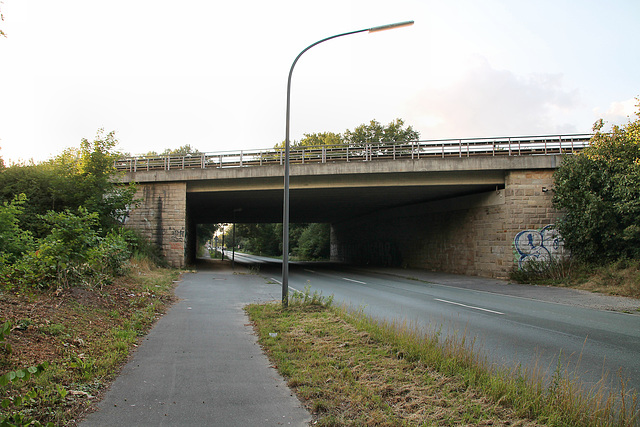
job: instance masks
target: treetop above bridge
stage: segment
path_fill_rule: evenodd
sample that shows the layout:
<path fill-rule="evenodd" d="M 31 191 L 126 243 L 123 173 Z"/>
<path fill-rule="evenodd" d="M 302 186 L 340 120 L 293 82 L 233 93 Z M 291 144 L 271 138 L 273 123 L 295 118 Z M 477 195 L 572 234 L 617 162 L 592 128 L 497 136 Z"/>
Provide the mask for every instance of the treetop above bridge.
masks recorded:
<path fill-rule="evenodd" d="M 299 164 L 362 161 L 455 157 L 546 155 L 571 154 L 588 147 L 592 134 L 568 134 L 539 136 L 426 140 L 397 143 L 393 142 L 356 145 L 337 145 L 307 146 L 292 148 L 290 152 L 290 162 Z M 114 166 L 118 171 L 135 172 L 158 170 L 172 170 L 244 167 L 283 164 L 284 148 L 270 148 L 266 149 L 230 151 L 194 154 L 130 157 L 117 160 Z"/>

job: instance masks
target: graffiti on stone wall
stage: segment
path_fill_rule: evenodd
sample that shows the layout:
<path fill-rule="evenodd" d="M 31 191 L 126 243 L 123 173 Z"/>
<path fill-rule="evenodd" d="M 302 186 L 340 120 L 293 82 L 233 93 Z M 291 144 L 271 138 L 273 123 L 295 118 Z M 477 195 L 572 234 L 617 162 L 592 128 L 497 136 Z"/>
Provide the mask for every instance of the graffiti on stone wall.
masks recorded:
<path fill-rule="evenodd" d="M 183 229 L 172 229 L 170 233 L 170 241 L 173 242 L 184 242 L 185 236 L 185 230 Z"/>
<path fill-rule="evenodd" d="M 548 262 L 554 259 L 558 259 L 565 256 L 562 238 L 558 231 L 555 229 L 555 225 L 551 224 L 539 230 L 525 230 L 518 233 L 514 239 L 514 246 L 517 253 L 516 255 L 520 269 L 527 263 L 532 261 L 541 262 Z"/>

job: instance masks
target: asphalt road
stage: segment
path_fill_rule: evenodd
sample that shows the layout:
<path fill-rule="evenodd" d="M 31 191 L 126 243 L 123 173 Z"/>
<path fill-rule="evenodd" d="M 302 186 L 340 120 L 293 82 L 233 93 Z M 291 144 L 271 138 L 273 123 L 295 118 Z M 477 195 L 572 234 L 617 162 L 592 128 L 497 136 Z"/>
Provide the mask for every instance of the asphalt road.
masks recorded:
<path fill-rule="evenodd" d="M 289 287 L 302 291 L 307 285 L 326 296 L 333 295 L 336 302 L 363 309 L 369 315 L 390 320 L 405 320 L 429 330 L 441 329 L 443 334 L 465 334 L 468 342 L 474 342 L 474 349 L 486 355 L 491 363 L 506 366 L 536 366 L 551 375 L 556 371 L 559 362 L 563 372 L 575 373 L 586 386 L 592 386 L 602 379 L 604 372 L 615 387 L 621 377 L 628 382 L 627 387 L 640 391 L 640 302 L 636 300 L 602 296 L 575 290 L 510 284 L 492 279 L 442 274 L 416 270 L 353 269 L 330 264 L 290 264 Z M 236 253 L 236 262 L 257 265 L 262 275 L 273 282 L 281 283 L 281 267 L 276 260 Z"/>

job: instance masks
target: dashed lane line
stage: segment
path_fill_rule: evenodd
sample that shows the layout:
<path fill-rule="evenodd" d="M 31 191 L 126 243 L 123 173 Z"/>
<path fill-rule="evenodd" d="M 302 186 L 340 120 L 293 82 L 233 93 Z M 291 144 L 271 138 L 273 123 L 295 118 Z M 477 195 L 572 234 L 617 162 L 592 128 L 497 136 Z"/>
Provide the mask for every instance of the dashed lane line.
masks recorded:
<path fill-rule="evenodd" d="M 469 305 L 464 304 L 446 300 L 441 299 L 437 298 L 433 298 L 437 301 L 460 306 L 467 308 L 488 312 L 500 315 L 504 315 L 506 313 L 504 313 L 497 311 Z"/>

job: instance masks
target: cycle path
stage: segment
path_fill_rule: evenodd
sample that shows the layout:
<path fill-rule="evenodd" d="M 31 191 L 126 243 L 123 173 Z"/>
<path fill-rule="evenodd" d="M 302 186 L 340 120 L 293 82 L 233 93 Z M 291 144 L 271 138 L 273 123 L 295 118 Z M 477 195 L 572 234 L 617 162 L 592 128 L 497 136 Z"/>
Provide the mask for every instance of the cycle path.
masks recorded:
<path fill-rule="evenodd" d="M 97 411 L 90 414 L 80 423 L 81 427 L 135 425 L 142 426 L 306 426 L 312 418 L 263 354 L 242 307 L 248 303 L 280 299 L 281 288 L 267 283 L 260 276 L 248 274 L 242 267 L 236 266 L 235 274 L 228 265 L 214 264 L 208 268 L 185 274 L 176 289 L 176 295 L 179 299 L 151 330 L 98 405 Z"/>

